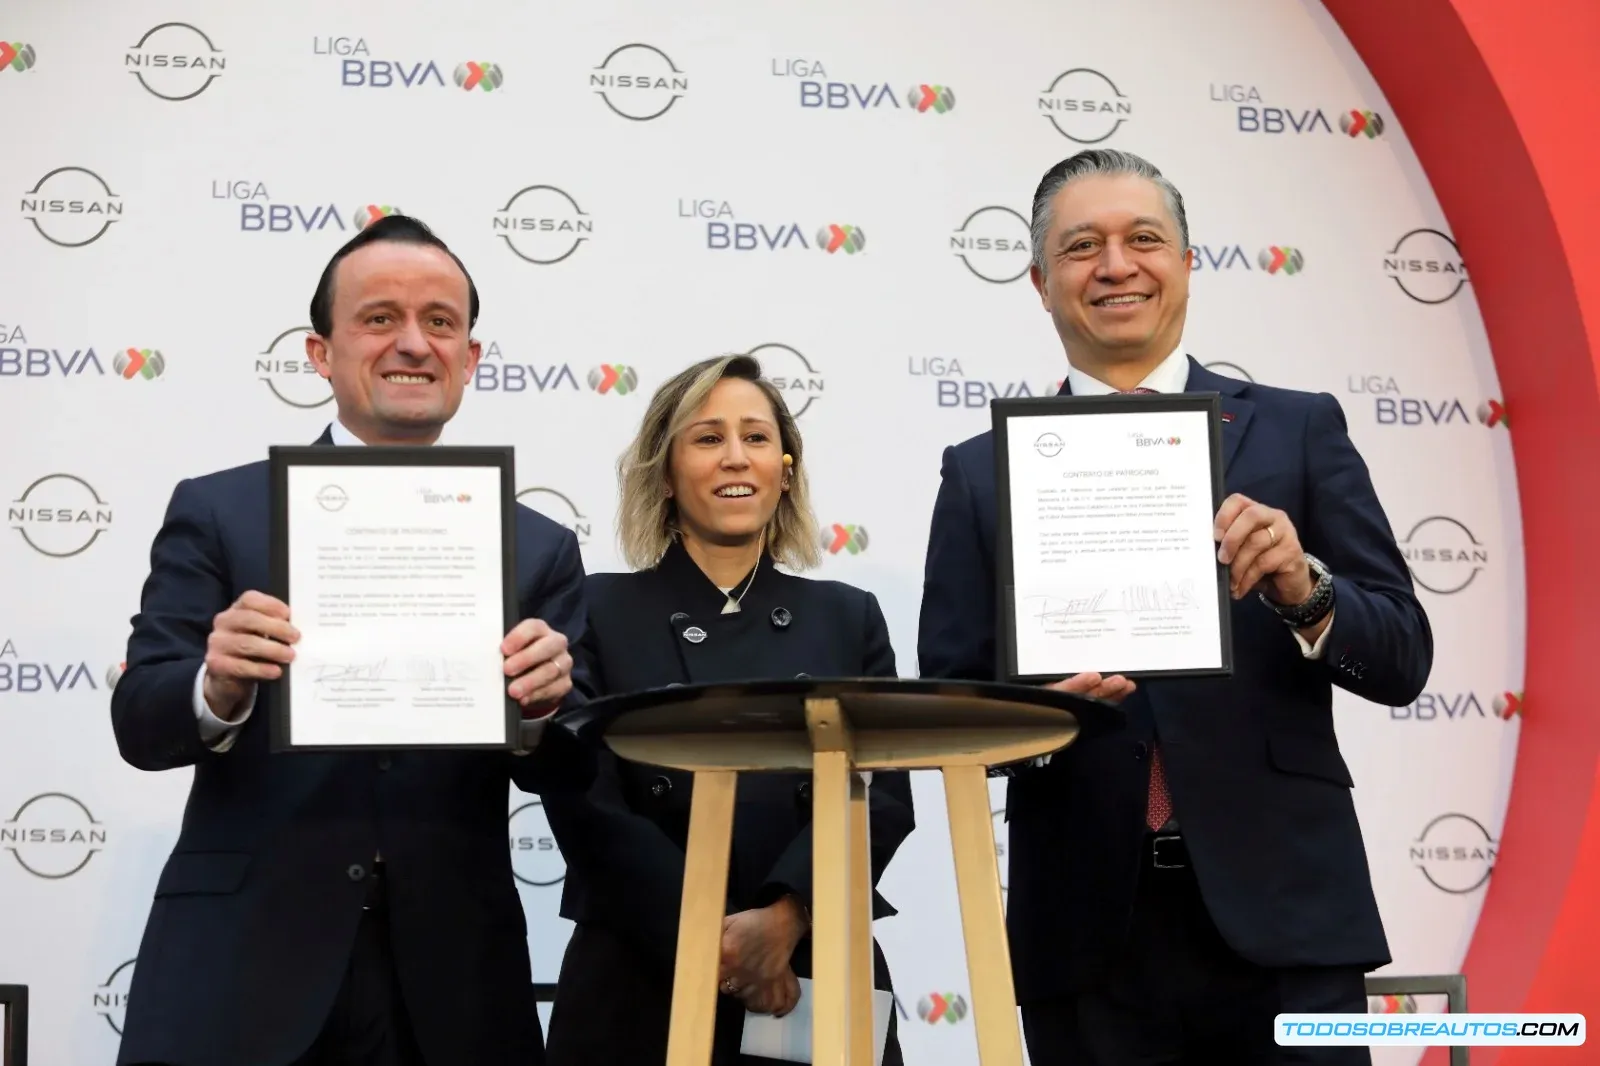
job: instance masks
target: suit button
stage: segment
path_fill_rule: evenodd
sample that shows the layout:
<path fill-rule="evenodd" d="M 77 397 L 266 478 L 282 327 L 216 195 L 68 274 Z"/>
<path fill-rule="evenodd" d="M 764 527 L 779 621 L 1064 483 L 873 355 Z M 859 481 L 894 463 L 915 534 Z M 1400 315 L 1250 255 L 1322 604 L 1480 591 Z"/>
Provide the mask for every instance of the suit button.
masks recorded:
<path fill-rule="evenodd" d="M 670 779 L 664 776 L 658 776 L 650 786 L 650 791 L 653 796 L 660 797 L 667 795 L 672 790 L 672 783 Z"/>
<path fill-rule="evenodd" d="M 387 755 L 381 755 L 377 761 L 377 766 L 380 771 L 388 771 L 391 767 L 391 758 Z"/>
<path fill-rule="evenodd" d="M 1134 756 L 1136 760 L 1143 760 L 1148 755 L 1149 749 L 1149 745 L 1143 741 L 1134 743 L 1133 750 Z"/>
<path fill-rule="evenodd" d="M 361 864 L 352 864 L 347 869 L 347 875 L 351 881 L 356 882 L 363 880 L 366 875 L 366 870 Z"/>
<path fill-rule="evenodd" d="M 804 672 L 800 672 L 795 675 L 795 679 L 806 679 L 810 677 L 809 673 Z"/>
<path fill-rule="evenodd" d="M 802 801 L 809 801 L 811 796 L 811 783 L 808 781 L 803 781 L 797 785 L 796 790 L 797 797 Z"/>

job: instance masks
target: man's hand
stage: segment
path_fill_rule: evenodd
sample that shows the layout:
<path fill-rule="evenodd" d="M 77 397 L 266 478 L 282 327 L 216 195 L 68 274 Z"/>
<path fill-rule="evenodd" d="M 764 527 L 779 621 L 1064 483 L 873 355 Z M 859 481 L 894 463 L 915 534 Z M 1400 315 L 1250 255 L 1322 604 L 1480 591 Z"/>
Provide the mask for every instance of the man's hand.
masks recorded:
<path fill-rule="evenodd" d="M 541 619 L 529 619 L 521 622 L 508 633 L 501 645 L 505 674 L 513 679 L 507 691 L 531 717 L 540 717 L 554 711 L 572 688 L 571 673 L 573 662 L 565 635 L 552 629 Z"/>
<path fill-rule="evenodd" d="M 738 912 L 723 919 L 721 986 L 724 992 L 740 997 L 749 1011 L 782 1017 L 794 1009 L 799 997 L 799 985 L 789 965 L 795 947 L 806 932 L 806 923 L 800 905 L 789 896 L 766 907 Z"/>
<path fill-rule="evenodd" d="M 213 714 L 225 721 L 231 721 L 248 700 L 259 681 L 276 679 L 282 676 L 282 665 L 293 661 L 293 645 L 301 636 L 290 623 L 290 608 L 278 599 L 253 590 L 244 593 L 227 609 L 214 617 L 212 630 L 207 641 L 203 695 Z"/>
<path fill-rule="evenodd" d="M 1258 589 L 1275 602 L 1288 606 L 1298 605 L 1309 598 L 1315 586 L 1297 531 L 1285 513 L 1235 493 L 1225 500 L 1214 521 L 1214 538 L 1219 543 L 1218 560 L 1230 567 L 1230 593 L 1237 600 Z"/>
<path fill-rule="evenodd" d="M 1115 703 L 1119 703 L 1136 690 L 1136 683 L 1119 675 L 1104 677 L 1095 672 L 1085 672 L 1046 686 L 1051 689 L 1092 697 Z"/>

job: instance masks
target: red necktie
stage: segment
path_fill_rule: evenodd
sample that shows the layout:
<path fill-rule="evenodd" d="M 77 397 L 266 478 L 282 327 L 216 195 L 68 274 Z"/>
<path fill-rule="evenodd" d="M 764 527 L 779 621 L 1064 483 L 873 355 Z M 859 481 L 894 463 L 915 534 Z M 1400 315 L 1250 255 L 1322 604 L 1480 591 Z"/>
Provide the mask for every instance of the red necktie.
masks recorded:
<path fill-rule="evenodd" d="M 1147 827 L 1156 831 L 1169 820 L 1172 812 L 1172 805 L 1166 782 L 1164 767 L 1159 744 L 1151 743 L 1151 763 L 1148 792 L 1146 819 Z M 1158 390 L 1142 387 L 1124 391 L 1139 394 L 1154 394 Z"/>
<path fill-rule="evenodd" d="M 1152 754 L 1147 805 L 1146 822 L 1149 829 L 1158 830 L 1168 821 L 1172 812 L 1172 805 L 1166 783 L 1164 768 L 1160 747 L 1156 744 L 1152 744 L 1151 749 Z"/>

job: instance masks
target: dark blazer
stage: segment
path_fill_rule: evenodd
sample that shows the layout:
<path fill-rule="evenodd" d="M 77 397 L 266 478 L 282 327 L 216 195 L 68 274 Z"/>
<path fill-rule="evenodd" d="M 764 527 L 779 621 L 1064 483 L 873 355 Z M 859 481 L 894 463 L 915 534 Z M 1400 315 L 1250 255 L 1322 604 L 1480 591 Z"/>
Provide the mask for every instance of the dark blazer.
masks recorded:
<path fill-rule="evenodd" d="M 1227 680 L 1146 680 L 1125 704 L 1129 730 L 1071 747 L 1043 767 L 1020 770 L 1009 783 L 1009 933 L 1019 999 L 1025 1002 L 1072 993 L 1094 979 L 1119 944 L 1129 917 L 1143 843 L 1150 742 L 1159 736 L 1173 805 L 1208 909 L 1225 940 L 1244 958 L 1267 967 L 1346 965 L 1374 968 L 1390 961 L 1350 790 L 1354 786 L 1335 736 L 1331 702 L 1335 685 L 1379 705 L 1407 705 L 1423 690 L 1432 663 L 1432 632 L 1363 461 L 1347 435 L 1343 411 L 1332 397 L 1249 384 L 1212 373 L 1191 359 L 1187 391 L 1221 393 L 1226 488 L 1287 512 L 1306 550 L 1328 564 L 1335 577 L 1336 610 L 1321 660 L 1305 659 L 1292 631 L 1252 594 L 1231 605 L 1235 675 Z M 946 449 L 928 549 L 919 638 L 920 670 L 924 677 L 984 679 L 995 675 L 995 455 L 990 433 Z"/>
<path fill-rule="evenodd" d="M 594 758 L 554 728 L 530 755 L 505 752 L 270 753 L 269 726 L 277 685 L 265 683 L 232 748 L 220 754 L 201 743 L 192 693 L 214 617 L 246 590 L 268 588 L 269 468 L 260 462 L 178 483 L 155 544 L 127 652 L 127 669 L 112 695 L 111 718 L 122 757 L 140 770 L 195 769 L 179 839 L 159 879 L 138 957 L 118 1063 L 161 1062 L 197 1066 L 288 1063 L 304 1052 L 318 1033 L 342 984 L 368 887 L 363 880 L 380 848 L 386 871 L 393 955 L 417 1044 L 430 1061 L 535 1066 L 543 1060 L 523 911 L 512 873 L 505 834 L 510 783 L 530 792 L 588 786 Z M 516 533 L 517 591 L 522 617 L 540 617 L 577 644 L 585 633 L 581 559 L 573 534 L 527 508 L 518 508 Z M 581 660 L 574 668 L 575 699 L 590 685 Z"/>
<path fill-rule="evenodd" d="M 667 1038 L 663 1020 L 657 1032 L 644 1001 L 663 1011 L 670 1005 L 693 774 L 618 760 L 606 753 L 589 796 L 549 796 L 544 806 L 567 866 L 561 914 L 579 924 L 563 965 L 550 1034 L 551 1066 L 581 1062 L 662 1062 Z M 655 569 L 629 574 L 594 574 L 588 578 L 590 633 L 597 686 L 606 694 L 684 683 L 818 676 L 898 676 L 886 624 L 874 595 L 846 584 L 784 575 L 765 555 L 736 615 L 720 614 L 726 599 L 676 541 Z M 767 905 L 790 892 L 810 905 L 812 886 L 809 774 L 743 774 L 738 782 L 726 913 Z M 914 825 L 909 775 L 903 772 L 875 773 L 868 793 L 873 886 Z M 724 995 L 719 1000 L 717 1062 L 737 1051 L 743 1007 Z M 808 974 L 809 939 L 802 941 L 792 965 L 801 977 Z M 896 910 L 873 888 L 873 917 L 891 916 Z M 694 644 L 682 635 L 692 625 L 708 635 Z M 627 1043 L 645 1029 L 660 1042 Z M 786 609 L 788 625 L 775 625 L 773 611 Z M 879 988 L 890 987 L 880 956 Z"/>

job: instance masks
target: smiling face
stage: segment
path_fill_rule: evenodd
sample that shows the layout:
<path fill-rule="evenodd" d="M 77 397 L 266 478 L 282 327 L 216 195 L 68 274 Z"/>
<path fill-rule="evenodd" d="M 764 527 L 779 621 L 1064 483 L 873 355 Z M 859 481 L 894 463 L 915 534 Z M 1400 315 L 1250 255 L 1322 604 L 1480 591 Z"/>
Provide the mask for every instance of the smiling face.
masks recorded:
<path fill-rule="evenodd" d="M 1068 182 L 1053 197 L 1048 238 L 1044 247 L 1045 271 L 1033 266 L 1031 277 L 1073 363 L 1086 370 L 1121 364 L 1154 364 L 1175 350 L 1182 336 L 1193 252 L 1185 249 L 1162 190 L 1151 181 L 1132 175 L 1095 175 Z"/>
<path fill-rule="evenodd" d="M 718 382 L 685 428 L 672 441 L 668 476 L 679 527 L 685 536 L 712 544 L 730 546 L 752 542 L 772 519 L 782 497 L 784 477 L 783 448 L 773 407 L 761 389 L 746 379 L 727 377 Z"/>
<path fill-rule="evenodd" d="M 432 443 L 460 405 L 467 380 L 475 370 L 480 354 L 480 344 L 470 338 L 468 281 L 449 255 L 434 246 L 383 240 L 363 246 L 339 263 L 333 289 L 331 336 L 308 336 L 307 353 L 321 375 L 330 380 L 341 422 L 365 443 Z"/>

